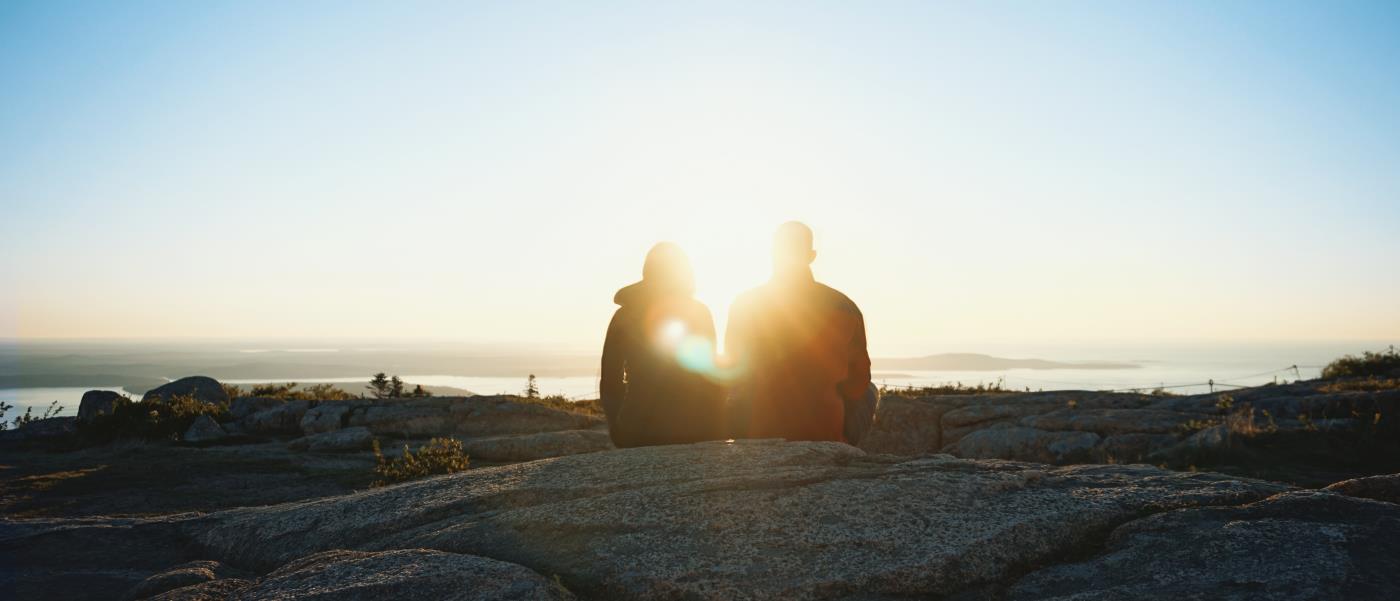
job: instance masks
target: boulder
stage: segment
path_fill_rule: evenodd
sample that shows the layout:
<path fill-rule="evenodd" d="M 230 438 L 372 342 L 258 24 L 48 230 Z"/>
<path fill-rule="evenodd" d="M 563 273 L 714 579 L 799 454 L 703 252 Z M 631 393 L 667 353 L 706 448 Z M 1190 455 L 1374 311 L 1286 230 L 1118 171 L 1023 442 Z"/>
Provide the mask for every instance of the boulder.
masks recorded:
<path fill-rule="evenodd" d="M 1346 480 L 1329 485 L 1324 489 L 1326 490 L 1350 496 L 1370 499 L 1392 503 L 1400 504 L 1400 474 L 1389 474 Z"/>
<path fill-rule="evenodd" d="M 142 401 L 150 401 L 163 400 L 167 402 L 176 397 L 188 396 L 202 402 L 219 404 L 230 402 L 227 392 L 216 379 L 203 376 L 189 376 L 163 385 L 146 392 L 143 397 Z"/>
<path fill-rule="evenodd" d="M 574 599 L 572 595 L 537 573 L 518 565 L 486 558 L 424 549 L 406 549 L 380 552 L 333 550 L 296 560 L 276 570 L 239 594 L 240 601 L 270 601 L 287 599 L 341 601 L 380 601 L 386 599 L 431 599 L 447 601 L 541 601 Z"/>
<path fill-rule="evenodd" d="M 191 553 L 266 571 L 318 552 L 346 548 L 367 551 L 423 548 L 508 561 L 560 579 L 569 589 L 588 599 L 753 599 L 922 598 L 945 595 L 1008 578 L 1026 566 L 1058 561 L 1099 539 L 1105 531 L 1146 514 L 1178 508 L 1250 502 L 1287 489 L 1281 485 L 1204 473 L 1176 473 L 1147 466 L 1078 466 L 1059 468 L 1009 462 L 960 460 L 942 454 L 909 459 L 868 454 L 842 443 L 747 441 L 612 450 L 474 470 L 309 502 L 228 510 L 171 524 L 191 540 Z M 9 537 L 4 544 L 23 545 L 24 537 Z"/>
<path fill-rule="evenodd" d="M 971 432 L 983 429 L 993 425 L 1012 423 L 1024 417 L 1047 412 L 1066 405 L 1059 402 L 1031 401 L 1026 400 L 1004 401 L 1000 395 L 992 396 L 988 395 L 985 401 L 968 405 L 946 412 L 941 420 L 942 442 L 945 448 Z"/>
<path fill-rule="evenodd" d="M 288 449 L 299 451 L 324 452 L 338 452 L 367 450 L 371 448 L 374 437 L 370 431 L 363 427 L 353 427 L 340 430 L 315 434 L 296 439 L 286 444 Z"/>
<path fill-rule="evenodd" d="M 229 413 L 234 420 L 241 420 L 259 412 L 279 406 L 286 403 L 286 400 L 282 399 L 263 397 L 240 397 L 233 400 L 230 406 Z"/>
<path fill-rule="evenodd" d="M 1178 439 L 1170 434 L 1127 433 L 1111 435 L 1104 438 L 1094 452 L 1094 459 L 1099 462 L 1112 463 L 1127 463 L 1140 462 L 1148 459 L 1152 454 L 1172 447 L 1178 443 Z"/>
<path fill-rule="evenodd" d="M 1243 507 L 1181 509 L 1129 522 L 1111 533 L 1104 553 L 1084 562 L 1049 567 L 1029 574 L 1009 590 L 1008 599 L 1103 601 L 1127 599 L 1216 599 L 1239 600 L 1306 599 L 1391 599 L 1400 588 L 1400 506 L 1317 491 L 1289 492 Z"/>
<path fill-rule="evenodd" d="M 216 561 L 200 560 L 182 564 L 149 577 L 130 590 L 125 596 L 129 599 L 145 599 L 175 589 L 195 585 L 241 574 Z"/>
<path fill-rule="evenodd" d="M 308 408 L 299 423 L 300 428 L 303 433 L 309 435 L 337 430 L 341 428 L 345 419 L 352 407 L 351 402 L 322 402 Z"/>
<path fill-rule="evenodd" d="M 195 418 L 182 437 L 183 442 L 197 444 L 213 442 L 226 438 L 228 435 L 212 417 L 206 414 L 202 414 Z"/>
<path fill-rule="evenodd" d="M 944 414 L 972 402 L 972 398 L 965 396 L 940 396 L 917 398 L 886 396 L 881 399 L 874 427 L 859 446 L 868 452 L 907 455 L 916 455 L 939 452 L 943 447 L 941 422 Z"/>
<path fill-rule="evenodd" d="M 310 402 L 305 400 L 280 402 L 268 408 L 254 413 L 239 421 L 240 426 L 245 432 L 261 434 L 296 434 L 301 432 L 300 422 L 310 407 Z"/>
<path fill-rule="evenodd" d="M 101 390 L 92 390 L 84 393 L 81 399 L 78 414 L 78 421 L 84 423 L 90 422 L 99 415 L 111 414 L 119 402 L 124 402 L 128 400 L 125 396 L 113 391 Z"/>
<path fill-rule="evenodd" d="M 1051 432 L 1025 427 L 1001 427 L 977 430 L 961 438 L 947 449 L 959 457 L 987 459 L 1012 459 L 1053 463 L 1064 463 L 1088 459 L 1101 438 L 1097 434 L 1090 432 Z"/>
<path fill-rule="evenodd" d="M 599 430 L 568 430 L 515 436 L 465 440 L 462 448 L 471 458 L 492 461 L 529 461 L 546 458 L 607 450 L 613 448 L 608 432 Z"/>
<path fill-rule="evenodd" d="M 1229 428 L 1225 423 L 1200 429 L 1174 446 L 1154 453 L 1153 457 L 1157 459 L 1172 458 L 1183 458 L 1220 451 L 1229 447 L 1231 440 L 1231 433 Z"/>

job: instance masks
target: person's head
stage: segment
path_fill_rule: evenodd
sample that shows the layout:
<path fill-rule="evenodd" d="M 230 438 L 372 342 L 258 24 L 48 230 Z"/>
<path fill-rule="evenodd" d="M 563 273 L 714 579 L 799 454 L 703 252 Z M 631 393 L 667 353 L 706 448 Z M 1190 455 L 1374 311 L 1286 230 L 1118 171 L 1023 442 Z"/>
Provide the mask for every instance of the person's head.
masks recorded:
<path fill-rule="evenodd" d="M 643 269 L 643 282 L 659 291 L 691 295 L 695 288 L 693 272 L 688 258 L 677 244 L 667 242 L 660 242 L 653 246 L 647 254 Z"/>
<path fill-rule="evenodd" d="M 816 255 L 813 245 L 813 235 L 811 229 L 798 221 L 791 221 L 780 225 L 774 235 L 773 248 L 773 273 L 776 278 L 780 278 L 808 273 L 809 268 Z"/>

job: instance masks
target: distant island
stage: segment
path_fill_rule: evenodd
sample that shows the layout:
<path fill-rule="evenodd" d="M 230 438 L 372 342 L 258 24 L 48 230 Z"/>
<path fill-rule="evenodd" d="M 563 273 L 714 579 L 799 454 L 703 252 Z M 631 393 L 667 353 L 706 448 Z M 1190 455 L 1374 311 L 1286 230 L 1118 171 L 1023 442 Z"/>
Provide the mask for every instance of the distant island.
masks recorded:
<path fill-rule="evenodd" d="M 1100 370 L 1133 369 L 1141 367 L 1137 364 L 1100 361 L 1069 362 L 1029 358 L 1022 359 L 997 357 L 983 354 L 971 353 L 945 353 L 912 358 L 878 358 L 871 361 L 875 367 L 885 370 L 950 371 L 997 371 L 1011 369 L 1035 369 L 1042 370 L 1075 369 Z"/>

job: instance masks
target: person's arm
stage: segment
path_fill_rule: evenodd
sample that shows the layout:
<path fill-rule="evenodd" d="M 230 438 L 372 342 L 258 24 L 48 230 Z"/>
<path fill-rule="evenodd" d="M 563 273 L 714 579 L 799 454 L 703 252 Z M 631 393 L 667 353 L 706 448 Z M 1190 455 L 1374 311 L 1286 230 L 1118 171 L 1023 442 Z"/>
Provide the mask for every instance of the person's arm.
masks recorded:
<path fill-rule="evenodd" d="M 839 386 L 840 392 L 844 399 L 852 401 L 864 398 L 871 381 L 871 361 L 868 353 L 866 336 L 863 316 L 858 309 L 854 309 L 855 326 L 848 354 L 848 362 L 847 378 Z"/>
<path fill-rule="evenodd" d="M 614 314 L 607 331 L 601 362 L 601 377 L 599 386 L 600 400 L 604 410 L 610 421 L 616 418 L 625 396 L 626 386 L 624 379 L 626 360 L 626 354 L 621 309 Z"/>

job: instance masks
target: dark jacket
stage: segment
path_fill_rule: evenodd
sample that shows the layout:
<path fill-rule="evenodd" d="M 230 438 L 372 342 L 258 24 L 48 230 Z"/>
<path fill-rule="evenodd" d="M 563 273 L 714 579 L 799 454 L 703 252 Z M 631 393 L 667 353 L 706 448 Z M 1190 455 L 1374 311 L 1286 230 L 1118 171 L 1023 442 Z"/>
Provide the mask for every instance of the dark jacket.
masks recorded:
<path fill-rule="evenodd" d="M 862 402 L 871 380 L 863 317 L 856 304 L 843 294 L 812 279 L 810 274 L 785 282 L 774 281 L 740 296 L 731 309 L 726 338 L 726 354 L 734 361 L 740 375 L 734 391 L 735 437 L 844 441 L 846 404 Z"/>
<path fill-rule="evenodd" d="M 614 444 L 619 447 L 688 443 L 725 438 L 723 390 L 702 370 L 713 361 L 715 331 L 710 311 L 702 304 L 684 293 L 662 291 L 644 281 L 621 289 L 614 298 L 619 306 L 609 326 L 603 351 L 600 394 Z"/>

